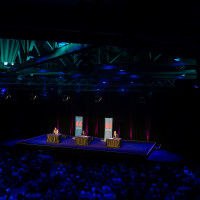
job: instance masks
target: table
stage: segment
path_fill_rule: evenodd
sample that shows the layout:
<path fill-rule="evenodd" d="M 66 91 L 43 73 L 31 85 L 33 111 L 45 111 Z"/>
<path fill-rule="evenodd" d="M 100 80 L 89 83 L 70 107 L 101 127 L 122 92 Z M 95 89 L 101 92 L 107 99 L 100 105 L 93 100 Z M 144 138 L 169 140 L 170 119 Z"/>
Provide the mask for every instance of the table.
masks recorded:
<path fill-rule="evenodd" d="M 76 136 L 75 139 L 75 145 L 81 145 L 86 146 L 90 144 L 90 136 Z"/>
<path fill-rule="evenodd" d="M 62 134 L 47 134 L 47 143 L 60 143 L 62 139 Z"/>
<path fill-rule="evenodd" d="M 106 147 L 115 148 L 120 148 L 120 146 L 121 148 L 122 138 L 107 138 L 106 141 Z"/>

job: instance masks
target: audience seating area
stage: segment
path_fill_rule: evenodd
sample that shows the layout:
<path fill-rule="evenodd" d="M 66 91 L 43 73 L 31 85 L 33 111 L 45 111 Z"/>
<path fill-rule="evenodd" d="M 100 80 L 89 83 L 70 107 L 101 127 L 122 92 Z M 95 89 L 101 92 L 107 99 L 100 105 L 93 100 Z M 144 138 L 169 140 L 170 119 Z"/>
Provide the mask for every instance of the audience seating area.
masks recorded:
<path fill-rule="evenodd" d="M 136 162 L 128 163 L 117 161 L 114 163 L 110 163 L 102 161 L 97 163 L 91 160 L 78 161 L 74 159 L 61 164 L 54 163 L 52 157 L 49 153 L 38 151 L 24 151 L 13 148 L 9 149 L 1 148 L 0 151 L 0 199 L 37 200 L 61 200 L 65 199 L 74 200 L 121 200 L 130 199 L 139 200 L 143 199 L 152 200 L 156 199 L 171 200 L 196 200 L 200 199 L 200 167 L 197 165 L 189 165 L 178 163 L 141 162 Z"/>

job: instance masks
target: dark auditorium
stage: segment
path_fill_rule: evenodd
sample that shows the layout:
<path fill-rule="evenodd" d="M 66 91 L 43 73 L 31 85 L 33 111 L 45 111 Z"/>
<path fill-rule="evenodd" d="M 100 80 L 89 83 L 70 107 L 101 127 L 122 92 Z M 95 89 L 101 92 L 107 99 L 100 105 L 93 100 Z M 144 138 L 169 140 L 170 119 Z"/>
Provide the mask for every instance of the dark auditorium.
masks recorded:
<path fill-rule="evenodd" d="M 0 200 L 200 200 L 200 151 L 199 147 L 200 119 L 200 37 L 199 11 L 200 3 L 162 1 L 158 2 L 148 1 L 114 0 L 3 0 L 1 4 L 0 19 L 0 125 Z"/>

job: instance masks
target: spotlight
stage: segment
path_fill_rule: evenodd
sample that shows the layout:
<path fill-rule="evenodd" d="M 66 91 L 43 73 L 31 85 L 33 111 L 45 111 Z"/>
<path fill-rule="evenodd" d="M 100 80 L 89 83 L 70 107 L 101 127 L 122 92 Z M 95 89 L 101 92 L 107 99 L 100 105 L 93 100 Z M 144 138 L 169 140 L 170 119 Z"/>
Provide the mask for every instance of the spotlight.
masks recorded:
<path fill-rule="evenodd" d="M 1 96 L 4 96 L 7 91 L 7 89 L 6 88 L 2 88 L 1 91 Z"/>
<path fill-rule="evenodd" d="M 39 96 L 36 95 L 34 95 L 33 100 L 34 100 Z"/>
<path fill-rule="evenodd" d="M 6 100 L 11 98 L 11 96 L 7 89 L 6 88 L 2 88 L 1 91 L 1 97 Z"/>
<path fill-rule="evenodd" d="M 11 96 L 12 95 L 8 94 L 4 97 L 7 101 L 7 99 L 11 98 Z"/>
<path fill-rule="evenodd" d="M 107 69 L 105 70 L 109 69 L 108 70 L 117 68 L 113 65 L 106 65 L 101 68 L 103 69 Z"/>
<path fill-rule="evenodd" d="M 66 94 L 63 98 L 64 103 L 65 102 L 70 100 L 72 98 L 70 96 L 66 96 Z"/>
<path fill-rule="evenodd" d="M 35 100 L 38 98 L 38 95 L 34 94 L 31 94 L 30 100 L 34 101 Z"/>
<path fill-rule="evenodd" d="M 58 48 L 60 48 L 64 46 L 69 45 L 69 43 L 63 42 L 57 42 Z"/>
<path fill-rule="evenodd" d="M 101 101 L 102 100 L 102 96 L 98 95 L 96 95 L 95 98 L 95 103 L 97 103 Z"/>
<path fill-rule="evenodd" d="M 174 61 L 179 62 L 180 60 L 180 58 L 175 58 Z"/>

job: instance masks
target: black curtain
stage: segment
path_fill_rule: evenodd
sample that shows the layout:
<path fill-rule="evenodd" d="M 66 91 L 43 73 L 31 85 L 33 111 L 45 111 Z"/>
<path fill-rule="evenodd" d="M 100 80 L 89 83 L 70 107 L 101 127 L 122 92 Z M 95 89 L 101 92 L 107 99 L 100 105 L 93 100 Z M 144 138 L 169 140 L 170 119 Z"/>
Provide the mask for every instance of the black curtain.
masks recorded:
<path fill-rule="evenodd" d="M 114 121 L 113 129 L 120 133 L 120 137 L 127 140 L 131 139 L 130 134 L 132 129 L 132 140 L 138 140 L 143 141 L 147 140 L 147 133 L 150 133 L 149 137 L 149 141 L 155 141 L 165 145 L 169 145 L 175 149 L 188 149 L 187 146 L 196 151 L 199 144 L 197 138 L 200 132 L 199 119 L 200 108 L 199 105 L 200 99 L 199 90 L 184 91 L 168 92 L 167 93 L 161 92 L 153 93 L 151 97 L 144 97 L 147 99 L 141 101 L 141 95 L 138 93 L 106 93 L 102 94 L 102 100 L 96 104 L 95 99 L 95 94 L 91 92 L 83 92 L 72 94 L 69 101 L 63 102 L 61 98 L 52 97 L 48 99 L 33 101 L 26 99 L 26 94 L 16 101 L 12 101 L 0 100 L 1 118 L 0 124 L 1 128 L 1 140 L 5 139 L 28 138 L 45 134 L 50 133 L 57 124 L 59 119 L 59 128 L 61 133 L 69 135 L 71 130 L 71 135 L 74 135 L 74 116 L 79 115 L 84 117 L 83 127 L 85 130 L 88 125 L 88 134 L 95 137 L 95 130 L 98 138 L 104 138 L 104 117 L 112 117 Z M 98 122 L 98 130 L 95 129 Z"/>

